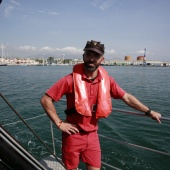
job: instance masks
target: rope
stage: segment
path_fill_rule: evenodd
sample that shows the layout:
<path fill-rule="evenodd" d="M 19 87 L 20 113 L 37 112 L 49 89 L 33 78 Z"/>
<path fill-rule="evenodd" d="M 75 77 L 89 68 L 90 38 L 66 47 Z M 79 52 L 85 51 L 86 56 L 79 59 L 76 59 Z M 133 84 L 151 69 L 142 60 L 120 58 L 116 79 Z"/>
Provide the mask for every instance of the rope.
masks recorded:
<path fill-rule="evenodd" d="M 118 168 L 104 162 L 102 162 L 103 165 L 107 165 L 106 166 L 111 168 L 115 170 L 122 170 Z"/>
<path fill-rule="evenodd" d="M 53 150 L 54 155 L 56 155 L 55 148 L 54 137 L 53 128 L 53 124 L 51 120 L 50 122 L 51 132 L 52 138 Z"/>
<path fill-rule="evenodd" d="M 134 144 L 126 142 L 111 138 L 112 137 L 103 136 L 105 135 L 98 134 L 99 136 L 113 141 L 119 143 L 131 146 L 141 148 L 142 149 L 151 151 L 157 153 L 170 156 L 170 153 L 168 153 L 156 150 L 149 148 Z M 55 138 L 53 138 L 61 144 L 62 142 L 59 140 Z"/>
<path fill-rule="evenodd" d="M 46 116 L 46 114 L 44 114 L 34 117 L 26 119 L 25 118 L 26 121 L 38 118 L 44 116 Z M 19 120 L 21 121 L 12 122 L 14 123 L 8 123 L 1 126 L 4 126 L 13 125 L 14 124 L 21 123 L 23 121 Z"/>
<path fill-rule="evenodd" d="M 126 142 L 111 138 L 112 137 L 107 137 L 103 135 L 100 134 L 98 135 L 102 137 L 116 142 L 119 143 L 132 146 L 137 147 L 142 149 L 151 151 L 157 153 L 170 156 L 170 153 L 168 153 L 156 150 L 149 148 L 134 144 Z"/>
<path fill-rule="evenodd" d="M 150 119 L 150 117 L 144 114 L 143 114 L 136 112 L 128 111 L 116 109 L 112 108 L 113 111 L 122 112 L 123 113 L 132 114 L 138 116 L 149 117 Z M 161 120 L 168 121 L 170 121 L 170 118 L 169 117 L 165 117 L 161 116 Z"/>

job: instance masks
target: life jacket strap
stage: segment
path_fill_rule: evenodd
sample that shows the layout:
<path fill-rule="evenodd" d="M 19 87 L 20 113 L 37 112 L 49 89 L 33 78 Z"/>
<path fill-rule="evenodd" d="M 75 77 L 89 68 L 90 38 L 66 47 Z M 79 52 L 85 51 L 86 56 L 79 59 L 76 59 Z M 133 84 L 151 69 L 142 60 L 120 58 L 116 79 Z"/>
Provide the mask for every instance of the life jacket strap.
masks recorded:
<path fill-rule="evenodd" d="M 67 109 L 64 111 L 67 116 L 69 116 L 75 113 L 78 113 L 75 107 L 74 107 L 70 109 Z M 97 109 L 97 104 L 93 104 L 92 107 L 91 111 L 93 112 L 91 113 L 95 113 Z"/>
<path fill-rule="evenodd" d="M 64 111 L 67 116 L 69 116 L 75 113 L 78 113 L 75 108 L 74 106 L 73 108 L 69 109 L 67 109 Z"/>

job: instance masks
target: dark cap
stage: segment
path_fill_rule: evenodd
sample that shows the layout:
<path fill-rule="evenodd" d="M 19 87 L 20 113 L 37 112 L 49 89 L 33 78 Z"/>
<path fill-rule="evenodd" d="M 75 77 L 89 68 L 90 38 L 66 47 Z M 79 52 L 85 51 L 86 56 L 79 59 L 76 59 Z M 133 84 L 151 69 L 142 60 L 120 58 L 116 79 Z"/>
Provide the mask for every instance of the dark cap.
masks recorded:
<path fill-rule="evenodd" d="M 86 51 L 90 50 L 96 52 L 101 55 L 105 54 L 104 53 L 104 48 L 105 50 L 104 44 L 102 44 L 99 42 L 92 40 L 91 41 L 87 41 L 87 43 L 84 49 L 84 51 Z"/>

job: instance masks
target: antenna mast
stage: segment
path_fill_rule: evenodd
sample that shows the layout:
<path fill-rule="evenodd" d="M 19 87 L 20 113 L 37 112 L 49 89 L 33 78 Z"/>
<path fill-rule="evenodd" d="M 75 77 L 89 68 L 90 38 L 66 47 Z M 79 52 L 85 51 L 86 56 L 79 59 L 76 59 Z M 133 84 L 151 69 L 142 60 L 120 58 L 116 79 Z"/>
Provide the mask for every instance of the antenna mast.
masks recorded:
<path fill-rule="evenodd" d="M 144 54 L 143 63 L 144 67 L 146 64 L 146 47 L 144 50 Z"/>

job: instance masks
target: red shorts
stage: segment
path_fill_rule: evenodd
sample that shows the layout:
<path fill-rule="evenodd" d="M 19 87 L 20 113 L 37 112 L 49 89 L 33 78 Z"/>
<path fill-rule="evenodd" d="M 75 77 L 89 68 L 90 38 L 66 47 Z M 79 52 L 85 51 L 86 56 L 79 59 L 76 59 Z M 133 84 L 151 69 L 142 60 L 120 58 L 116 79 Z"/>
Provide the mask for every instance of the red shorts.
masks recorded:
<path fill-rule="evenodd" d="M 78 167 L 80 159 L 88 165 L 93 167 L 100 168 L 101 166 L 101 152 L 99 140 L 98 136 L 97 131 L 93 131 L 95 132 L 86 133 L 88 132 L 82 132 L 75 134 L 70 135 L 66 133 L 63 132 L 62 141 L 62 158 L 63 162 L 67 168 L 68 169 L 73 169 Z"/>

